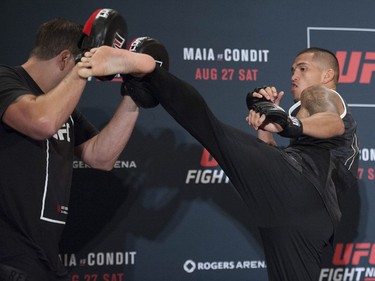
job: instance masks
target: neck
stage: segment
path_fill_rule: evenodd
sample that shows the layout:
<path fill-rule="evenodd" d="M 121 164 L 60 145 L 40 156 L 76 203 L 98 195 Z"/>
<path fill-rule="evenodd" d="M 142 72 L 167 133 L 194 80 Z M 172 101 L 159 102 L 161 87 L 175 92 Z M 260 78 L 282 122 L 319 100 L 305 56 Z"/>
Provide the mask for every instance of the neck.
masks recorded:
<path fill-rule="evenodd" d="M 27 60 L 22 66 L 31 77 L 41 89 L 45 94 L 57 85 L 56 80 L 57 73 L 56 72 L 56 67 L 53 67 L 54 62 L 53 59 L 49 60 L 42 60 L 32 57 Z"/>

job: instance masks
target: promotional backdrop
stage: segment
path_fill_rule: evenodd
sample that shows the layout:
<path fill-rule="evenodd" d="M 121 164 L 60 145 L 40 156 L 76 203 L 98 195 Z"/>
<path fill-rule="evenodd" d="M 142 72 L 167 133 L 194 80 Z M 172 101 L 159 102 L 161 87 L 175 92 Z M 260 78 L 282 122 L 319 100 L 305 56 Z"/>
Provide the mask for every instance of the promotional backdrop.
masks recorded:
<path fill-rule="evenodd" d="M 128 42 L 136 37 L 149 36 L 160 40 L 169 52 L 171 72 L 195 86 L 202 94 L 218 118 L 245 131 L 255 133 L 244 120 L 248 112 L 245 103 L 246 93 L 258 86 L 272 85 L 287 93 L 280 106 L 287 108 L 292 104 L 290 89 L 291 65 L 297 52 L 311 46 L 327 48 L 336 54 L 340 62 L 341 76 L 338 90 L 348 104 L 357 121 L 360 149 L 359 187 L 350 191 L 343 205 L 343 219 L 338 232 L 334 248 L 326 253 L 320 280 L 375 280 L 375 173 L 374 169 L 375 151 L 373 121 L 375 117 L 375 22 L 374 18 L 375 2 L 371 0 L 350 1 L 342 0 L 295 1 L 247 0 L 232 1 L 216 0 L 166 1 L 84 0 L 37 0 L 31 1 L 3 0 L 0 5 L 1 54 L 0 63 L 16 65 L 25 62 L 33 45 L 36 28 L 42 23 L 56 17 L 65 17 L 84 24 L 93 11 L 100 8 L 112 8 L 121 13 L 129 26 Z M 227 178 L 214 159 L 159 106 L 151 109 L 142 109 L 131 139 L 112 171 L 104 172 L 93 170 L 77 159 L 73 164 L 74 172 L 68 221 L 61 244 L 61 258 L 71 274 L 71 281 L 185 281 L 234 281 L 267 280 L 266 265 L 256 229 L 248 223 L 250 219 L 246 208 L 235 192 Z M 119 81 L 106 82 L 90 79 L 78 108 L 100 129 L 110 119 L 121 98 Z M 286 145 L 286 140 L 277 137 L 279 144 Z"/>

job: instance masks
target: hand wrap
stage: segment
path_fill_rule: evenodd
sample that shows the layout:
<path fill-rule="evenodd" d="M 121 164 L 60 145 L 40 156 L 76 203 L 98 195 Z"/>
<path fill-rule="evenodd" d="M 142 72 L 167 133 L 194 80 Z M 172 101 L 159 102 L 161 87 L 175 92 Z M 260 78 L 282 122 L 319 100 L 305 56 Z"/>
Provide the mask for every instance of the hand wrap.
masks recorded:
<path fill-rule="evenodd" d="M 282 128 L 286 126 L 288 121 L 288 116 L 284 109 L 263 97 L 262 98 L 254 97 L 252 93 L 257 92 L 267 87 L 260 87 L 262 88 L 257 88 L 247 94 L 246 99 L 246 103 L 249 110 L 253 110 L 261 115 L 266 115 L 266 121 L 279 124 Z"/>
<path fill-rule="evenodd" d="M 283 131 L 279 132 L 278 134 L 281 136 L 291 138 L 297 138 L 303 135 L 303 127 L 302 122 L 297 118 L 292 116 L 287 119 L 287 123 L 284 128 L 283 126 Z"/>

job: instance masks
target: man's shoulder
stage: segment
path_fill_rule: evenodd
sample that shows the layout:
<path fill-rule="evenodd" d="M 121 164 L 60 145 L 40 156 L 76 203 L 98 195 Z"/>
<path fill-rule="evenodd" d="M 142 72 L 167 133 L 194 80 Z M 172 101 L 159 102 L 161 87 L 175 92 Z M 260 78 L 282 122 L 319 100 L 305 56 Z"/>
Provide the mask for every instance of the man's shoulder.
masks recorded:
<path fill-rule="evenodd" d="M 3 78 L 13 78 L 22 77 L 22 70 L 20 66 L 13 66 L 2 64 L 0 64 L 0 77 Z"/>

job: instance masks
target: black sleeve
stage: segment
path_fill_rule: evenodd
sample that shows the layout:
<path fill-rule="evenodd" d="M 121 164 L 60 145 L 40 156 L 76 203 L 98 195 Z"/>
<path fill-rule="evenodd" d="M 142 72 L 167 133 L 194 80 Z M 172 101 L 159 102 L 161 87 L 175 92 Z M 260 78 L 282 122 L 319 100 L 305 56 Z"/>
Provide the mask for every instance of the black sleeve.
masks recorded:
<path fill-rule="evenodd" d="M 14 102 L 18 98 L 23 95 L 32 93 L 30 89 L 26 86 L 23 78 L 16 72 L 14 68 L 2 65 L 0 67 L 0 116 L 2 116 L 9 105 Z"/>
<path fill-rule="evenodd" d="M 93 124 L 92 124 L 86 119 L 84 115 L 82 115 L 77 109 L 75 109 L 72 115 L 74 122 L 75 147 L 81 144 L 98 134 L 98 131 Z"/>

